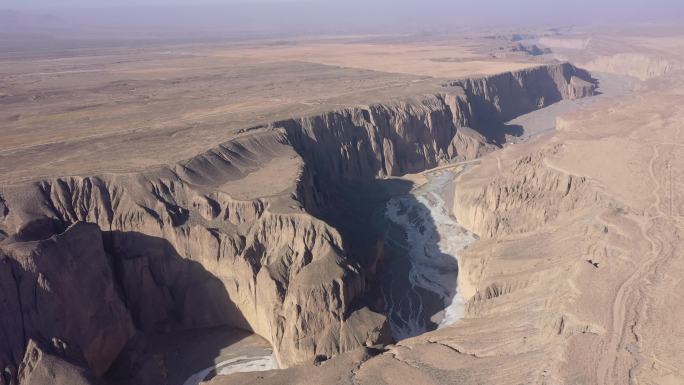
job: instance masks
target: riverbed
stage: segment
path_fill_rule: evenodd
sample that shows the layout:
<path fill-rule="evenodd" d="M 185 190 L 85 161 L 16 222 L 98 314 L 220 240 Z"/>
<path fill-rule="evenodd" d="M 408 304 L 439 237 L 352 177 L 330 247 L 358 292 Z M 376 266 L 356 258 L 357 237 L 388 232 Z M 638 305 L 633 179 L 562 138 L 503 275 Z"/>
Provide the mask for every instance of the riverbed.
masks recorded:
<path fill-rule="evenodd" d="M 463 228 L 451 214 L 449 195 L 458 172 L 453 169 L 441 169 L 424 173 L 427 182 L 407 194 L 390 199 L 384 210 L 384 216 L 388 222 L 385 234 L 386 268 L 386 280 L 384 290 L 387 313 L 394 338 L 399 340 L 452 324 L 463 316 L 464 301 L 458 290 L 458 257 L 460 252 L 476 239 L 474 235 Z"/>

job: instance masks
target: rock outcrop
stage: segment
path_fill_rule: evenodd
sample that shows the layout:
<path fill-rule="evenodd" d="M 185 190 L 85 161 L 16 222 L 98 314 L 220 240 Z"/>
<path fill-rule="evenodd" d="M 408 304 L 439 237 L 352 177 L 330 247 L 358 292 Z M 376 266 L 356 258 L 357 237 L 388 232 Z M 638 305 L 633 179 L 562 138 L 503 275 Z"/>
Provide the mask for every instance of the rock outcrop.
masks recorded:
<path fill-rule="evenodd" d="M 421 171 L 448 161 L 471 159 L 490 151 L 504 133 L 503 123 L 515 117 L 544 107 L 564 99 L 577 99 L 593 95 L 596 85 L 589 73 L 568 63 L 562 63 L 484 77 L 447 82 L 442 93 L 395 103 L 337 110 L 323 115 L 277 122 L 275 126 L 285 128 L 294 147 L 307 164 L 314 165 L 320 173 L 345 178 L 371 178 L 398 175 Z"/>
<path fill-rule="evenodd" d="M 601 99 L 566 116 L 564 127 L 530 142 L 518 143 L 486 156 L 455 180 L 454 210 L 460 222 L 481 236 L 459 256 L 459 289 L 466 301 L 464 317 L 456 324 L 401 341 L 377 355 L 349 363 L 343 354 L 317 368 L 215 377 L 211 385 L 276 383 L 305 384 L 311 379 L 324 378 L 326 371 L 336 372 L 335 382 L 365 385 L 392 384 L 597 384 L 678 383 L 684 378 L 679 368 L 684 367 L 681 298 L 684 259 L 678 246 L 684 236 L 683 155 L 681 124 L 684 119 L 684 79 L 679 76 L 667 80 L 671 88 L 663 89 L 659 81 L 649 82 L 638 93 L 611 100 Z"/>
<path fill-rule="evenodd" d="M 469 121 L 472 127 L 481 129 L 490 128 L 496 123 L 507 122 L 515 117 L 544 107 L 564 99 L 575 99 L 593 95 L 596 87 L 589 73 L 566 63 L 558 65 L 544 66 L 478 78 L 473 78 L 456 81 L 449 84 L 460 86 L 464 89 L 471 113 Z"/>
<path fill-rule="evenodd" d="M 610 56 L 600 56 L 588 62 L 584 65 L 587 69 L 598 72 L 604 72 L 634 77 L 642 81 L 644 81 L 664 75 L 682 68 L 680 63 L 661 57 L 657 57 L 635 53 L 620 53 Z"/>
<path fill-rule="evenodd" d="M 392 103 L 342 109 L 315 116 L 285 120 L 240 134 L 235 138 L 191 159 L 139 173 L 47 178 L 0 189 L 0 233 L 2 301 L 10 311 L 0 314 L 0 331 L 7 342 L 0 345 L 0 366 L 14 373 L 26 353 L 33 369 L 52 356 L 34 347 L 27 353 L 29 339 L 45 343 L 56 337 L 70 347 L 96 377 L 104 373 L 136 330 L 156 332 L 230 324 L 259 334 L 271 342 L 282 367 L 388 341 L 387 319 L 372 304 L 368 275 L 348 251 L 338 230 L 315 216 L 327 203 L 326 181 L 365 180 L 419 171 L 451 161 L 473 159 L 501 144 L 498 130 L 507 119 L 563 99 L 587 96 L 594 92 L 590 76 L 567 63 L 478 79 L 453 81 L 437 93 Z M 492 205 L 491 197 L 475 198 Z"/>
<path fill-rule="evenodd" d="M 535 44 L 529 45 L 525 45 L 521 43 L 516 44 L 511 49 L 512 52 L 522 52 L 532 56 L 538 56 L 547 54 L 551 54 L 552 52 L 550 48 L 541 48 Z"/>
<path fill-rule="evenodd" d="M 64 354 L 67 348 L 62 341 L 54 340 L 54 346 L 48 347 L 43 346 L 33 340 L 29 340 L 24 358 L 18 370 L 18 379 L 20 384 L 41 384 L 64 385 L 87 385 L 95 383 L 97 378 L 84 367 L 83 363 L 76 361 L 69 361 Z"/>
<path fill-rule="evenodd" d="M 96 225 L 79 222 L 62 233 L 40 241 L 3 244 L 0 266 L 1 281 L 0 302 L 3 306 L 0 328 L 3 344 L 0 353 L 4 367 L 16 367 L 25 353 L 26 345 L 30 339 L 46 343 L 58 339 L 63 341 L 84 360 L 95 375 L 100 375 L 108 369 L 134 331 L 134 327 L 128 311 L 119 297 L 110 265 L 110 261 L 104 250 L 100 231 Z"/>
<path fill-rule="evenodd" d="M 470 190 L 460 187 L 458 199 L 454 200 L 453 211 L 460 223 L 480 236 L 491 237 L 521 233 L 537 230 L 556 218 L 562 213 L 600 201 L 602 197 L 592 189 L 587 188 L 588 180 L 584 177 L 571 175 L 544 166 L 543 157 L 562 151 L 562 146 L 556 146 L 543 152 L 527 155 L 517 160 L 515 164 L 508 173 L 499 178 L 494 179 L 481 188 Z"/>
<path fill-rule="evenodd" d="M 493 146 L 481 134 L 466 130 L 461 133 L 461 128 L 471 126 L 467 108 L 468 103 L 460 88 L 450 88 L 447 93 L 430 95 L 412 100 L 386 104 L 336 110 L 322 115 L 277 122 L 275 126 L 285 128 L 294 147 L 307 164 L 314 165 L 315 173 L 331 176 L 335 179 L 370 179 L 416 172 L 451 160 L 475 157 L 492 150 Z"/>

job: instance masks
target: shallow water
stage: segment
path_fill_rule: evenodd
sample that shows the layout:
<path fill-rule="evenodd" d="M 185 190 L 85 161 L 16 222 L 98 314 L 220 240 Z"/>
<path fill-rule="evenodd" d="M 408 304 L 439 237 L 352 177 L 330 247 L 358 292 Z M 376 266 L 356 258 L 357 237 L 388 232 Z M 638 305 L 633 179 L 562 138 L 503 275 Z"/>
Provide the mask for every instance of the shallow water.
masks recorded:
<path fill-rule="evenodd" d="M 241 356 L 222 361 L 213 366 L 204 369 L 194 374 L 185 381 L 183 385 L 198 385 L 203 381 L 210 379 L 218 375 L 224 375 L 242 372 L 252 372 L 278 369 L 277 361 L 272 353 L 271 355 Z"/>
<path fill-rule="evenodd" d="M 463 316 L 464 301 L 458 290 L 457 280 L 458 272 L 458 253 L 475 240 L 474 236 L 458 224 L 455 218 L 450 215 L 450 209 L 443 198 L 456 175 L 452 170 L 439 170 L 427 174 L 428 182 L 408 195 L 392 198 L 385 207 L 385 218 L 392 222 L 395 228 L 386 232 L 385 239 L 387 248 L 392 250 L 389 254 L 386 264 L 391 271 L 389 275 L 389 286 L 385 290 L 387 310 L 393 335 L 397 340 L 417 335 L 433 329 L 452 324 Z"/>

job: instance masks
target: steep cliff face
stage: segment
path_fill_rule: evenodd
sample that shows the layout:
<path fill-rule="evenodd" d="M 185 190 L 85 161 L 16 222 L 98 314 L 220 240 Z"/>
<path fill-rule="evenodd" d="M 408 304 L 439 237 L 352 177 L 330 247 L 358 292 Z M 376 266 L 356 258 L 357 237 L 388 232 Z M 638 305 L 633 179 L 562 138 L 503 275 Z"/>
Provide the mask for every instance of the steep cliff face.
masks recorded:
<path fill-rule="evenodd" d="M 83 363 L 79 361 L 78 357 L 74 357 L 73 353 L 67 352 L 68 348 L 59 340 L 55 341 L 53 346 L 44 345 L 39 343 L 34 340 L 29 340 L 24 358 L 19 368 L 18 373 L 19 383 L 26 384 L 78 385 L 86 385 L 94 383 L 97 379 L 83 367 Z"/>
<path fill-rule="evenodd" d="M 323 325 L 327 325 L 329 338 L 338 341 L 346 334 L 374 343 L 372 336 L 380 338 L 384 323 L 383 316 L 369 314 L 362 319 L 375 323 L 366 330 L 342 330 L 345 318 L 354 316 L 350 310 L 353 300 L 363 292 L 365 283 L 362 273 L 347 261 L 341 247 L 340 235 L 327 224 L 304 213 L 271 211 L 272 202 L 268 200 L 236 201 L 220 190 L 202 194 L 206 186 L 191 185 L 168 169 L 144 175 L 58 178 L 21 188 L 19 194 L 41 200 L 40 216 L 14 230 L 17 240 L 37 239 L 80 221 L 96 222 L 103 231 L 103 240 L 94 240 L 113 257 L 113 269 L 125 304 L 137 328 L 143 331 L 163 331 L 214 326 L 226 324 L 253 331 L 267 338 L 273 343 L 282 365 L 287 366 L 318 355 L 331 355 L 339 350 L 339 343 L 322 344 L 316 342 Z M 186 167 L 183 171 L 195 176 L 200 174 L 199 169 Z M 209 174 L 213 165 L 204 165 L 203 175 Z M 26 212 L 28 208 L 17 206 L 17 212 Z M 221 183 L 224 173 L 212 181 Z M 118 340 L 125 343 L 129 335 Z M 291 199 L 289 205 L 299 205 Z M 12 215 L 7 223 L 15 222 Z"/>
<path fill-rule="evenodd" d="M 190 159 L 141 173 L 56 177 L 0 189 L 0 249 L 5 256 L 0 284 L 17 281 L 18 266 L 36 276 L 26 282 L 44 282 L 42 277 L 53 273 L 63 285 L 51 284 L 49 305 L 16 301 L 24 295 L 21 286 L 11 285 L 4 290 L 11 311 L 0 314 L 0 324 L 8 342 L 0 347 L 0 368 L 16 368 L 21 361 L 29 339 L 63 338 L 97 375 L 106 370 L 134 331 L 164 331 L 222 325 L 231 325 L 256 332 L 271 342 L 282 367 L 308 361 L 318 356 L 328 357 L 364 345 L 386 342 L 389 335 L 385 317 L 366 305 L 369 277 L 344 247 L 339 231 L 312 215 L 327 204 L 326 181 L 376 178 L 420 171 L 449 161 L 471 159 L 497 147 L 486 118 L 493 111 L 496 122 L 564 98 L 572 98 L 591 93 L 592 87 L 573 79 L 591 80 L 588 75 L 566 63 L 547 67 L 449 85 L 433 95 L 379 105 L 342 109 L 316 116 L 286 120 L 239 134 L 236 138 Z M 71 329 L 62 310 L 77 305 L 83 313 L 107 323 L 90 322 Z M 84 260 L 98 260 L 84 273 L 73 265 Z M 84 292 L 75 294 L 70 284 L 77 285 Z M 31 314 L 46 322 L 33 323 Z M 95 351 L 94 342 L 107 348 Z M 48 259 L 50 266 L 34 262 Z"/>
<path fill-rule="evenodd" d="M 595 90 L 596 86 L 589 73 L 570 64 L 565 63 L 560 65 L 538 67 L 519 71 L 478 78 L 467 79 L 451 82 L 450 85 L 457 85 L 463 88 L 469 104 L 469 125 L 495 140 L 503 141 L 500 124 L 510 120 L 517 116 L 539 109 L 564 99 L 577 99 L 593 95 Z"/>
<path fill-rule="evenodd" d="M 580 221 L 574 223 L 573 218 L 598 210 L 603 210 L 611 205 L 611 201 L 592 180 L 549 165 L 547 161 L 564 153 L 566 147 L 562 144 L 547 143 L 538 150 L 528 152 L 526 145 L 507 149 L 507 160 L 486 160 L 473 172 L 467 173 L 455 183 L 455 196 L 452 211 L 462 225 L 480 236 L 481 240 L 474 247 L 462 254 L 459 263 L 459 289 L 465 298 L 470 298 L 466 306 L 466 315 L 470 317 L 486 316 L 492 312 L 492 304 L 502 304 L 495 299 L 505 296 L 508 301 L 525 303 L 530 312 L 536 311 L 531 299 L 520 293 L 557 289 L 557 293 L 566 292 L 570 299 L 571 291 L 556 282 L 564 282 L 562 273 L 547 267 L 555 267 L 554 263 L 540 264 L 543 274 L 526 265 L 525 258 L 534 259 L 551 253 L 547 250 L 568 250 L 573 256 L 576 251 L 568 248 L 554 249 L 551 245 L 568 241 L 568 234 L 585 236 L 599 232 L 597 228 L 588 228 Z M 549 325 L 557 323 L 556 310 L 553 306 L 544 306 L 539 312 L 538 318 Z M 551 236 L 543 230 L 560 228 L 558 237 Z M 506 260 L 506 252 L 522 258 Z M 490 259 L 497 257 L 497 268 L 492 267 Z M 522 271 L 526 274 L 511 275 L 508 271 Z M 506 242 L 506 247 L 496 247 L 497 242 Z M 547 348 L 540 341 L 540 348 Z"/>
<path fill-rule="evenodd" d="M 12 213 L 2 222 L 10 236 L 7 248 L 30 243 L 63 231 L 73 223 L 91 222 L 100 226 L 102 237 L 91 241 L 112 256 L 112 269 L 123 304 L 138 330 L 161 332 L 180 329 L 228 325 L 254 331 L 272 342 L 281 365 L 287 366 L 319 356 L 329 356 L 362 343 L 374 344 L 386 338 L 384 317 L 356 303 L 365 290 L 365 276 L 345 255 L 340 237 L 334 228 L 304 212 L 296 197 L 299 189 L 304 192 L 312 189 L 289 179 L 290 189 L 267 198 L 236 200 L 229 194 L 231 181 L 243 180 L 245 174 L 272 161 L 296 157 L 279 130 L 271 130 L 245 141 L 227 143 L 189 161 L 143 174 L 58 178 L 6 189 L 2 192 L 12 203 Z M 6 346 L 19 352 L 3 363 L 19 362 L 25 340 Z M 305 169 L 299 161 L 291 176 L 296 180 L 304 177 Z M 130 336 L 112 334 L 111 338 L 123 345 Z M 88 303 L 88 308 L 97 309 L 97 303 Z M 76 273 L 64 272 L 65 280 Z"/>
<path fill-rule="evenodd" d="M 544 166 L 543 157 L 562 151 L 562 146 L 555 146 L 541 152 L 527 155 L 519 159 L 507 174 L 475 189 L 469 189 L 467 185 L 458 187 L 458 199 L 454 200 L 453 212 L 459 218 L 459 222 L 481 236 L 490 237 L 528 232 L 539 229 L 562 213 L 600 201 L 602 197 L 594 190 L 588 187 L 588 182 L 586 178 L 565 173 Z"/>
<path fill-rule="evenodd" d="M 338 110 L 317 116 L 289 120 L 273 123 L 277 127 L 284 127 L 295 149 L 317 172 L 345 179 L 385 177 L 421 171 L 449 161 L 472 159 L 492 150 L 501 135 L 503 123 L 517 116 L 533 111 L 564 99 L 576 99 L 593 95 L 596 87 L 589 73 L 568 63 L 563 63 L 479 78 L 452 81 L 443 85 L 443 92 L 406 101 Z"/>
<path fill-rule="evenodd" d="M 307 163 L 313 165 L 316 172 L 344 179 L 360 178 L 369 179 L 421 171 L 447 161 L 480 155 L 492 149 L 486 138 L 475 133 L 462 133 L 458 128 L 469 126 L 465 98 L 457 87 L 454 93 L 430 95 L 410 101 L 364 107 L 341 109 L 323 115 L 282 121 L 274 124 L 286 129 L 295 149 L 301 154 Z"/>
<path fill-rule="evenodd" d="M 4 306 L 0 333 L 3 337 L 1 356 L 4 364 L 16 367 L 16 363 L 21 362 L 28 339 L 54 343 L 60 339 L 64 349 L 72 349 L 82 357 L 95 374 L 99 375 L 106 371 L 135 330 L 133 323 L 126 308 L 118 296 L 108 258 L 103 250 L 100 231 L 95 224 L 77 223 L 61 234 L 42 241 L 14 243 L 4 246 L 1 254 L 2 286 L 0 301 Z"/>
<path fill-rule="evenodd" d="M 682 68 L 680 63 L 661 57 L 656 57 L 635 53 L 621 53 L 610 56 L 601 56 L 586 63 L 584 66 L 590 70 L 600 72 L 604 72 L 617 74 L 631 76 L 643 81 L 665 75 Z"/>

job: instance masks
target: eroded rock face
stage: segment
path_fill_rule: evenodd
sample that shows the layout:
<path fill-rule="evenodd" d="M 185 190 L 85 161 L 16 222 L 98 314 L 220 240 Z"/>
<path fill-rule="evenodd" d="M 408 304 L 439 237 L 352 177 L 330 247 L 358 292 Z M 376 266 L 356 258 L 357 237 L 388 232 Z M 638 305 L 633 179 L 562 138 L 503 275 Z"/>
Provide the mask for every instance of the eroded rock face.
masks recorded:
<path fill-rule="evenodd" d="M 415 100 L 390 104 L 337 110 L 323 115 L 290 120 L 274 123 L 285 128 L 295 148 L 318 173 L 344 179 L 362 178 L 369 179 L 420 171 L 454 159 L 464 159 L 491 151 L 493 147 L 486 138 L 473 132 L 461 133 L 459 128 L 469 126 L 467 111 L 462 109 L 467 104 L 459 88 L 454 93 L 430 95 Z"/>
<path fill-rule="evenodd" d="M 29 340 L 24 358 L 19 368 L 18 373 L 19 383 L 24 384 L 41 385 L 45 384 L 62 385 L 88 385 L 96 383 L 96 379 L 94 375 L 79 362 L 70 362 L 63 356 L 65 347 L 60 341 L 56 340 L 55 346 L 47 347 L 40 344 L 33 340 Z"/>
<path fill-rule="evenodd" d="M 515 45 L 509 49 L 513 52 L 522 52 L 532 56 L 538 56 L 547 54 L 551 54 L 552 52 L 550 48 L 541 48 L 535 44 L 527 45 L 519 43 Z"/>
<path fill-rule="evenodd" d="M 103 374 L 135 331 L 128 312 L 116 290 L 108 258 L 103 249 L 100 231 L 96 225 L 81 222 L 72 226 L 63 233 L 42 241 L 2 244 L 2 281 L 1 302 L 7 305 L 1 315 L 3 342 L 0 356 L 3 367 L 20 362 L 28 339 L 47 341 L 57 338 L 66 341 L 88 365 L 96 375 Z"/>
<path fill-rule="evenodd" d="M 426 96 L 398 103 L 343 109 L 318 116 L 275 122 L 275 126 L 285 128 L 294 147 L 307 163 L 313 165 L 319 173 L 344 178 L 371 178 L 406 174 L 421 171 L 449 161 L 471 159 L 493 150 L 496 144 L 503 143 L 508 132 L 503 123 L 515 117 L 549 105 L 564 99 L 575 99 L 593 95 L 596 87 L 589 73 L 568 63 L 563 63 L 479 78 L 453 81 L 444 85 L 444 93 Z"/>
<path fill-rule="evenodd" d="M 0 330 L 10 343 L 0 349 L 0 365 L 17 367 L 25 353 L 28 340 L 58 337 L 79 353 L 96 376 L 105 371 L 134 331 L 162 331 L 223 325 L 230 325 L 256 332 L 271 342 L 280 363 L 284 367 L 387 341 L 389 333 L 385 317 L 367 303 L 369 277 L 346 249 L 338 230 L 313 215 L 327 203 L 326 181 L 375 178 L 419 171 L 450 161 L 471 159 L 495 148 L 500 140 L 493 135 L 497 127 L 490 125 L 562 99 L 580 97 L 594 92 L 588 74 L 566 63 L 447 85 L 441 92 L 387 104 L 343 109 L 316 116 L 278 122 L 241 135 L 191 159 L 139 173 L 51 178 L 0 189 L 0 235 L 6 238 L 1 245 L 5 262 L 0 268 L 3 300 L 11 310 L 0 316 Z M 493 120 L 483 118 L 494 111 Z"/>
<path fill-rule="evenodd" d="M 575 99 L 593 95 L 595 90 L 596 86 L 589 73 L 570 64 L 566 63 L 558 65 L 544 66 L 480 78 L 466 79 L 450 83 L 463 87 L 471 110 L 470 125 L 495 138 L 497 133 L 491 131 L 502 129 L 496 124 L 510 120 L 515 117 L 549 105 L 564 99 Z"/>
<path fill-rule="evenodd" d="M 525 156 L 518 160 L 509 173 L 499 178 L 491 180 L 485 187 L 475 190 L 459 189 L 459 199 L 455 200 L 453 211 L 461 223 L 481 236 L 488 237 L 528 232 L 539 229 L 562 213 L 600 201 L 603 197 L 589 188 L 587 179 L 580 176 L 569 175 L 560 171 L 544 167 L 543 160 L 545 156 L 562 151 L 562 147 L 556 146 L 542 152 Z"/>
<path fill-rule="evenodd" d="M 665 75 L 682 68 L 681 64 L 671 60 L 636 53 L 620 53 L 610 56 L 601 56 L 585 64 L 586 68 L 595 71 L 605 72 L 631 76 L 643 81 Z"/>
<path fill-rule="evenodd" d="M 228 325 L 256 332 L 272 342 L 282 365 L 287 366 L 319 356 L 330 356 L 363 343 L 374 344 L 386 340 L 386 320 L 383 316 L 355 303 L 365 290 L 365 275 L 344 253 L 340 236 L 332 227 L 304 212 L 295 199 L 296 190 L 273 199 L 235 200 L 216 186 L 228 180 L 223 172 L 213 170 L 217 162 L 202 162 L 200 166 L 184 166 L 185 175 L 202 176 L 204 185 L 192 184 L 166 168 L 153 173 L 137 175 L 62 178 L 40 182 L 9 192 L 8 196 L 16 197 L 17 211 L 35 219 L 25 222 L 26 217 L 12 216 L 4 223 L 20 225 L 13 232 L 16 245 L 24 245 L 67 226 L 72 222 L 87 221 L 97 223 L 103 231 L 103 236 L 93 242 L 112 256 L 111 272 L 116 278 L 123 302 L 137 330 L 162 332 L 170 330 Z M 31 213 L 32 202 L 19 199 L 23 196 L 42 197 L 41 215 Z M 277 143 L 281 131 L 274 130 L 268 138 Z M 216 158 L 229 157 L 231 152 L 227 150 Z M 205 175 L 219 175 L 213 181 Z"/>

